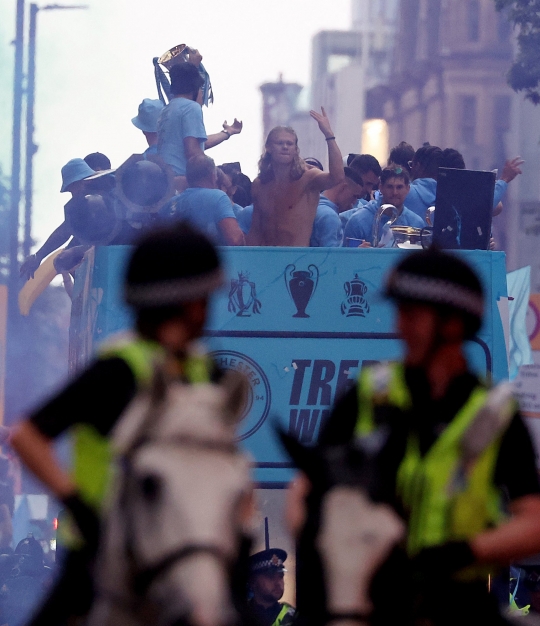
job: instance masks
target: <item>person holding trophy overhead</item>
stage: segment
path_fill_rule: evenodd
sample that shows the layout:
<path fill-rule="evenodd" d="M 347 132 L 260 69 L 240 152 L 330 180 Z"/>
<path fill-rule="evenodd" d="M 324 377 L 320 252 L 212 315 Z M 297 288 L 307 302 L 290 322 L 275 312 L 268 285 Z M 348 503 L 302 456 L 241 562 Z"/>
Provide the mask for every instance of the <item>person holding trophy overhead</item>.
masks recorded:
<path fill-rule="evenodd" d="M 192 157 L 202 155 L 205 150 L 216 146 L 242 131 L 242 122 L 235 118 L 233 124 L 229 126 L 225 120 L 222 131 L 207 136 L 202 113 L 202 89 L 204 81 L 198 69 L 203 58 L 198 51 L 192 50 L 187 61 L 172 66 L 169 71 L 171 99 L 162 111 L 158 121 L 158 143 L 157 152 L 173 170 L 176 176 L 176 191 L 183 191 L 187 185 L 185 178 L 187 161 Z"/>

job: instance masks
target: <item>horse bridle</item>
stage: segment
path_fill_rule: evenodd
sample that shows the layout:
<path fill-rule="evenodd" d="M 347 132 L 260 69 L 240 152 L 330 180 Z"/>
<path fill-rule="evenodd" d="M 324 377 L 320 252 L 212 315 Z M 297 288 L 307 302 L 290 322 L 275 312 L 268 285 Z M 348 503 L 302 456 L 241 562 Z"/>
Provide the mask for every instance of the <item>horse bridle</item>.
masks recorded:
<path fill-rule="evenodd" d="M 233 565 L 232 559 L 219 546 L 207 543 L 188 543 L 178 548 L 155 563 L 143 567 L 137 566 L 137 559 L 133 551 L 134 535 L 129 516 L 127 516 L 126 531 L 126 554 L 131 565 L 134 590 L 137 596 L 145 596 L 153 581 L 179 562 L 199 554 L 206 554 L 210 555 L 220 562 L 225 571 L 230 571 Z M 157 437 L 151 437 L 148 432 L 140 435 L 124 457 L 123 470 L 125 487 L 122 494 L 122 499 L 126 508 L 129 488 L 132 459 L 136 452 L 148 444 L 157 442 L 161 445 L 194 448 L 229 455 L 239 455 L 239 448 L 235 443 L 231 443 L 188 435 L 177 435 L 161 439 Z"/>

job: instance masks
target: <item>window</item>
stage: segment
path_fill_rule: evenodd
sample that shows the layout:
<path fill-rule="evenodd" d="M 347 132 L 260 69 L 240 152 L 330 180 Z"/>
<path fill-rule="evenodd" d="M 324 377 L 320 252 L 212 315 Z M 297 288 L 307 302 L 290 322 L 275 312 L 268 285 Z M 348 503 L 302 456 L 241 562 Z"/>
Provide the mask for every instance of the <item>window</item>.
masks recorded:
<path fill-rule="evenodd" d="M 477 107 L 476 97 L 472 96 L 461 96 L 461 138 L 462 142 L 469 145 L 475 143 Z"/>
<path fill-rule="evenodd" d="M 475 42 L 480 40 L 480 0 L 468 0 L 467 13 L 467 40 L 470 42 Z"/>

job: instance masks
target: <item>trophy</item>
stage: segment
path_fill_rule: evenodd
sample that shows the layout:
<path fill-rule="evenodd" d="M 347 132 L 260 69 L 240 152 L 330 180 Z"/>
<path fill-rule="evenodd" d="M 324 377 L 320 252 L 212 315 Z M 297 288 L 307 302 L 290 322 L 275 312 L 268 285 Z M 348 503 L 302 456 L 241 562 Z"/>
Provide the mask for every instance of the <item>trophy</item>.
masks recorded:
<path fill-rule="evenodd" d="M 170 84 L 168 73 L 173 66 L 179 63 L 188 62 L 195 62 L 189 59 L 191 55 L 199 55 L 198 51 L 184 44 L 180 44 L 168 50 L 159 57 L 155 57 L 153 61 L 156 84 L 159 98 L 165 105 L 171 99 Z M 202 63 L 200 62 L 196 66 L 204 82 L 202 89 L 203 91 L 203 104 L 207 106 L 214 101 L 214 97 L 209 75 Z"/>
<path fill-rule="evenodd" d="M 248 273 L 238 272 L 238 279 L 231 279 L 231 287 L 229 293 L 229 297 L 228 310 L 233 313 L 236 312 L 236 316 L 241 317 L 247 317 L 251 316 L 251 310 L 253 314 L 260 314 L 261 302 L 257 299 L 255 282 L 249 281 Z"/>
<path fill-rule="evenodd" d="M 309 265 L 307 270 L 296 270 L 296 265 L 290 264 L 285 268 L 284 276 L 287 289 L 297 309 L 297 313 L 292 317 L 301 318 L 306 318 L 310 317 L 306 312 L 307 306 L 317 286 L 319 278 L 319 269 L 314 265 Z"/>
<path fill-rule="evenodd" d="M 346 295 L 346 299 L 341 305 L 341 313 L 347 317 L 365 317 L 370 310 L 369 304 L 363 296 L 367 293 L 368 288 L 364 282 L 358 278 L 358 274 L 355 274 L 354 279 L 345 283 L 344 288 Z"/>

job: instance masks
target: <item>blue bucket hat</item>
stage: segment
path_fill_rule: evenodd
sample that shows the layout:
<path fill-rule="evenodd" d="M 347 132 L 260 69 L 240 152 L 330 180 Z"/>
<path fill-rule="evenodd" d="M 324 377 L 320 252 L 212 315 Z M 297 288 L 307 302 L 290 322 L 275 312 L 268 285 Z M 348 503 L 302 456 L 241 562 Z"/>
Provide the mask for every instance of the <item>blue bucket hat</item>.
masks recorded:
<path fill-rule="evenodd" d="M 164 106 L 161 100 L 145 98 L 138 107 L 138 115 L 132 119 L 132 122 L 136 128 L 144 132 L 157 132 L 157 124 L 160 113 Z"/>
<path fill-rule="evenodd" d="M 86 179 L 89 176 L 95 174 L 95 171 L 81 158 L 70 159 L 61 169 L 62 183 L 61 192 L 65 192 L 69 186 L 74 182 Z"/>

